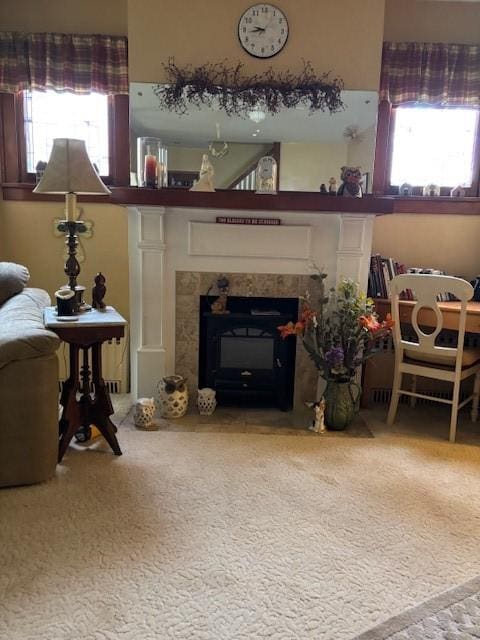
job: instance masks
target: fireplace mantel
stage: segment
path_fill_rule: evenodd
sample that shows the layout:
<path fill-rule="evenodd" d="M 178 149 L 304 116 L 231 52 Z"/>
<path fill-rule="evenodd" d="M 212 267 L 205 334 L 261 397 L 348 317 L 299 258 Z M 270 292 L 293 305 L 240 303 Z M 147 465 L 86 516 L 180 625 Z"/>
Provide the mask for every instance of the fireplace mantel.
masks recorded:
<path fill-rule="evenodd" d="M 325 212 L 321 215 L 308 211 L 293 211 L 245 210 L 232 213 L 231 209 L 215 209 L 188 207 L 162 207 L 137 206 L 129 208 L 129 250 L 131 306 L 131 385 L 134 396 L 155 396 L 157 382 L 163 376 L 175 373 L 175 281 L 177 272 L 249 274 L 306 275 L 313 273 L 315 264 L 329 275 L 328 286 L 333 285 L 343 277 L 354 278 L 366 290 L 371 251 L 373 224 L 376 213 Z M 281 223 L 277 226 L 243 225 L 216 223 L 217 216 L 235 216 L 264 218 L 279 218 Z"/>

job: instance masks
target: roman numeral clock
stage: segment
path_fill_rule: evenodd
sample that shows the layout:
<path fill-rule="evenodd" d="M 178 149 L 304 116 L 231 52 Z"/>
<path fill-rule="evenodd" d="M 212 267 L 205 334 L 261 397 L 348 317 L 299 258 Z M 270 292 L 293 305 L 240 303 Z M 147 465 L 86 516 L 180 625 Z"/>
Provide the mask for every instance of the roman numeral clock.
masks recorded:
<path fill-rule="evenodd" d="M 288 38 L 289 29 L 287 20 L 285 14 L 277 7 L 271 4 L 265 3 L 260 3 L 252 6 L 245 11 L 240 18 L 238 25 L 238 37 L 243 48 L 251 55 L 260 58 L 269 58 L 279 53 L 285 45 Z"/>

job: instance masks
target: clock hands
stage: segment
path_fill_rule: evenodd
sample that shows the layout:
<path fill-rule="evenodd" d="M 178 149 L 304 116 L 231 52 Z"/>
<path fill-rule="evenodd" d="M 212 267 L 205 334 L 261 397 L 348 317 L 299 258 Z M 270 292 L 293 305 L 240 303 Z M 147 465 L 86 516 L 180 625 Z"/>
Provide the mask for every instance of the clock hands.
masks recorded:
<path fill-rule="evenodd" d="M 264 28 L 256 26 L 255 28 L 250 30 L 251 33 L 255 33 L 262 32 L 262 33 L 266 31 L 266 28 Z"/>

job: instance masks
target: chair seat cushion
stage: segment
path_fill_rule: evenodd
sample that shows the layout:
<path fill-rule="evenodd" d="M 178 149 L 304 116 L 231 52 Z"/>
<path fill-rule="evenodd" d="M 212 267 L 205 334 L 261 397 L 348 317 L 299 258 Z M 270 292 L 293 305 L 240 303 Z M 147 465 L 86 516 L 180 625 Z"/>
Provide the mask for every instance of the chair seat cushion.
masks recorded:
<path fill-rule="evenodd" d="M 420 354 L 416 350 L 410 349 L 405 349 L 404 354 L 409 361 L 429 365 L 445 366 L 453 368 L 455 367 L 455 357 L 438 354 Z M 464 348 L 462 356 L 462 368 L 466 368 L 471 366 L 478 362 L 480 363 L 480 348 Z"/>

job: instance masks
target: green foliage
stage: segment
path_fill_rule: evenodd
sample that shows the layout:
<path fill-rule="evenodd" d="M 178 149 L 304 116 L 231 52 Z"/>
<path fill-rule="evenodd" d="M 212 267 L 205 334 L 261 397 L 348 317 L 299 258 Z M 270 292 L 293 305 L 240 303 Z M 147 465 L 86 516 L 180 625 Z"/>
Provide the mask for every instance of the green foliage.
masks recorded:
<path fill-rule="evenodd" d="M 348 279 L 342 281 L 336 289 L 332 289 L 326 295 L 324 282 L 326 274 L 315 274 L 312 278 L 319 284 L 318 306 L 314 309 L 308 300 L 304 303 L 301 318 L 295 327 L 295 333 L 302 335 L 304 346 L 321 375 L 327 380 L 347 381 L 353 379 L 360 364 L 379 351 L 379 343 L 390 331 L 392 323 L 390 318 L 380 324 L 375 312 L 373 300 L 360 291 L 358 283 Z"/>

